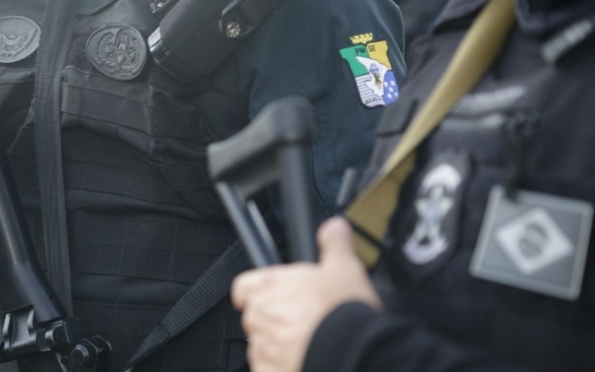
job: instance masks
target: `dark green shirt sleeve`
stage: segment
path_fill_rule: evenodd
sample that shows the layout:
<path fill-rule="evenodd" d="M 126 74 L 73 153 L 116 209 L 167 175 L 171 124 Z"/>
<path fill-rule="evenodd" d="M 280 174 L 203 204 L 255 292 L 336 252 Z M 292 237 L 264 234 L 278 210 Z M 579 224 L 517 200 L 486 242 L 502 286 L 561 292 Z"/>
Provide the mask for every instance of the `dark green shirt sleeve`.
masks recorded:
<path fill-rule="evenodd" d="M 334 203 L 344 170 L 349 167 L 363 167 L 368 162 L 374 140 L 374 129 L 386 104 L 393 102 L 398 98 L 398 90 L 403 81 L 405 67 L 402 53 L 404 40 L 402 19 L 398 7 L 390 0 L 286 0 L 269 19 L 242 47 L 238 54 L 240 92 L 247 98 L 250 118 L 254 118 L 265 105 L 278 98 L 296 95 L 306 97 L 314 104 L 316 111 L 318 135 L 312 147 L 317 216 L 319 220 L 335 212 Z"/>

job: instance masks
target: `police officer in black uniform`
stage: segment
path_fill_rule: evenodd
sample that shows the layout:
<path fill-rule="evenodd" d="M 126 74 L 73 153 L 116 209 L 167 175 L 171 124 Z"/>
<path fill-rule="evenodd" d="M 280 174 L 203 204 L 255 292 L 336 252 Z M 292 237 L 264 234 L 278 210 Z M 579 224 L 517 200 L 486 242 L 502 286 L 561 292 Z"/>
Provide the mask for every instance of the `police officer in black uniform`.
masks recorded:
<path fill-rule="evenodd" d="M 0 150 L 8 153 L 41 263 L 49 268 L 49 276 L 71 282 L 73 311 L 87 331 L 107 339 L 113 346 L 111 370 L 160 371 L 227 371 L 241 364 L 245 350 L 245 337 L 227 295 L 233 276 L 251 265 L 236 244 L 236 236 L 212 188 L 206 167 L 205 146 L 212 141 L 227 137 L 244 127 L 269 101 L 292 94 L 309 98 L 316 106 L 319 135 L 312 148 L 317 218 L 321 219 L 333 213 L 333 202 L 344 166 L 363 165 L 359 155 L 371 152 L 374 126 L 384 106 L 397 99 L 404 74 L 402 24 L 398 8 L 389 0 L 366 2 L 338 0 L 288 0 L 281 3 L 202 84 L 181 80 L 153 59 L 146 42 L 164 19 L 189 1 L 111 0 L 77 0 L 73 18 L 66 14 L 53 25 L 72 23 L 72 29 L 50 45 L 43 42 L 57 36 L 44 13 L 47 0 L 0 1 Z M 51 53 L 66 44 L 66 55 L 59 72 L 59 94 L 46 98 L 59 100 L 47 113 L 60 108 L 59 135 L 45 138 L 38 131 L 47 129 L 47 115 L 37 115 L 36 106 L 47 105 L 43 96 L 30 106 L 36 85 L 36 58 L 46 58 L 37 67 L 45 68 L 52 62 Z M 64 247 L 55 248 L 50 236 L 59 220 L 46 215 L 44 206 L 57 200 L 58 193 L 63 193 L 68 236 L 66 266 L 45 265 L 64 255 Z M 196 40 L 206 47 L 199 51 L 204 61 L 219 54 L 217 38 L 238 36 L 241 31 L 233 24 L 221 28 L 210 18 L 197 38 L 216 31 L 216 41 Z M 372 66 L 381 72 L 385 86 L 368 87 Z M 57 178 L 65 187 L 49 188 L 39 186 L 43 177 Z M 58 291 L 65 306 L 70 302 L 70 290 Z M 20 365 L 26 370 L 48 370 L 30 363 Z M 228 6 L 228 2 L 204 1 L 205 6 Z M 173 307 L 184 297 L 191 305 Z M 59 149 L 46 156 L 47 147 L 55 148 Z M 60 156 L 61 162 L 45 163 Z"/>
<path fill-rule="evenodd" d="M 385 309 L 353 251 L 354 243 L 349 225 L 342 219 L 329 221 L 320 231 L 321 264 L 268 269 L 245 274 L 236 280 L 232 294 L 236 306 L 244 311 L 243 323 L 250 339 L 249 354 L 254 372 L 279 371 L 453 372 L 492 371 L 588 372 L 595 370 L 595 261 L 592 217 L 595 200 L 594 167 L 593 84 L 595 3 L 591 1 L 525 0 L 506 1 L 451 0 L 430 37 L 414 45 L 407 83 L 399 102 L 389 108 L 377 131 L 379 138 L 369 173 L 378 174 L 396 146 L 402 146 L 423 107 L 437 96 L 432 92 L 466 34 L 485 22 L 488 9 L 507 5 L 510 22 L 496 22 L 477 41 L 473 50 L 458 54 L 456 61 L 471 66 L 483 55 L 493 53 L 494 57 L 462 97 L 439 122 L 438 126 L 416 149 L 415 163 L 399 197 L 400 205 L 389 224 L 384 261 L 396 287 L 396 309 Z M 473 73 L 469 67 L 450 84 L 442 85 L 444 97 L 455 93 Z M 382 185 L 397 193 L 397 172 Z M 503 42 L 502 46 L 488 51 L 496 34 Z M 512 25 L 508 37 L 500 29 Z M 367 243 L 375 239 L 368 229 Z M 373 208 L 383 209 L 381 200 Z"/>

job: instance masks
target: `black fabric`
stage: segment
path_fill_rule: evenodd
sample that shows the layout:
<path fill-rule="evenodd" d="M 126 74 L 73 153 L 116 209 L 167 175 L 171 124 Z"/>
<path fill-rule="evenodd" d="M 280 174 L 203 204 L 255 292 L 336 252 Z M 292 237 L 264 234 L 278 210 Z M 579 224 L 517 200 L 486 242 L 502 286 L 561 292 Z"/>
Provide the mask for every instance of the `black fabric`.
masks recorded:
<path fill-rule="evenodd" d="M 236 313 L 228 300 L 223 300 L 190 327 L 168 343 L 147 360 L 136 367 L 134 371 L 151 372 L 182 372 L 199 370 L 211 372 L 228 370 L 230 345 L 245 336 L 238 337 L 239 314 Z M 169 305 L 125 304 L 102 303 L 95 300 L 87 302 L 75 300 L 75 312 L 83 319 L 89 319 L 85 323 L 85 329 L 90 333 L 101 332 L 112 344 L 113 348 L 110 372 L 122 372 L 130 358 L 154 328 L 168 313 L 173 306 Z M 155 291 L 157 283 L 153 283 L 145 289 Z M 237 351 L 240 356 L 245 353 L 245 348 Z M 80 277 L 74 274 L 74 280 Z M 46 372 L 42 369 L 35 372 Z"/>
<path fill-rule="evenodd" d="M 268 0 L 256 1 L 251 0 L 240 3 L 239 9 L 249 22 L 249 24 L 254 25 L 258 25 L 276 8 L 284 1 L 282 0 Z"/>
<path fill-rule="evenodd" d="M 400 8 L 402 13 L 405 26 L 406 45 L 408 50 L 417 38 L 424 36 L 429 35 L 434 22 L 449 0 L 424 0 L 423 2 L 418 0 L 395 0 L 395 2 Z"/>
<path fill-rule="evenodd" d="M 376 129 L 376 134 L 379 136 L 393 135 L 404 131 L 411 120 L 414 113 L 417 107 L 418 101 L 404 98 L 391 105 L 385 110 L 385 114 Z"/>
<path fill-rule="evenodd" d="M 357 351 L 352 348 L 354 341 L 360 336 L 362 332 L 375 317 L 376 313 L 372 308 L 360 303 L 348 303 L 339 307 L 326 317 L 323 322 L 319 325 L 310 343 L 302 369 L 305 372 L 351 371 L 353 367 L 350 363 L 350 355 Z"/>
<path fill-rule="evenodd" d="M 29 107 L 34 91 L 34 79 L 22 81 L 11 83 L 5 83 L 0 86 L 0 110 L 11 109 L 15 109 L 25 107 Z"/>
<path fill-rule="evenodd" d="M 0 372 L 19 372 L 19 367 L 17 362 L 9 362 L 11 363 L 1 364 L 0 367 Z"/>
<path fill-rule="evenodd" d="M 583 2 L 587 2 L 590 0 L 520 0 L 528 3 L 529 9 L 533 12 L 537 12 L 544 13 L 549 12 L 563 8 L 569 5 L 577 4 Z"/>
<path fill-rule="evenodd" d="M 432 29 L 432 33 L 436 33 L 447 30 L 453 29 L 460 29 L 469 26 L 479 12 L 487 2 L 489 0 L 449 0 L 437 19 Z"/>
<path fill-rule="evenodd" d="M 73 292 L 76 298 L 86 301 L 95 300 L 106 303 L 114 301 L 114 297 L 124 300 L 128 303 L 145 303 L 149 305 L 167 305 L 176 294 L 180 297 L 187 286 L 200 279 L 225 251 L 225 247 L 230 245 L 231 228 L 226 226 L 211 228 L 183 222 L 148 220 L 135 220 L 70 214 L 68 221 L 71 231 L 69 235 L 72 253 L 73 275 L 77 275 L 78 283 L 73 284 Z M 27 220 L 39 253 L 44 246 L 39 234 L 41 230 L 41 216 L 29 214 Z M 111 287 L 119 280 L 109 281 L 108 276 L 127 276 L 128 286 L 115 295 Z M 150 287 L 152 281 L 164 281 L 158 288 L 169 289 L 167 296 L 157 296 L 149 291 L 139 290 Z M 42 266 L 47 266 L 45 254 L 37 254 Z M 200 251 L 193 247 L 201 247 Z"/>
<path fill-rule="evenodd" d="M 76 3 L 77 7 L 76 8 L 76 12 L 80 14 L 89 15 L 93 14 L 117 0 L 77 0 Z"/>
<path fill-rule="evenodd" d="M 68 0 L 50 0 L 46 7 L 37 59 L 37 78 L 35 86 L 35 111 L 37 119 L 35 132 L 42 211 L 44 218 L 44 233 L 48 263 L 48 277 L 68 314 L 72 316 L 73 310 L 71 291 L 70 263 L 68 246 L 61 151 L 60 116 L 60 91 L 61 71 L 66 56 L 68 40 L 72 32 L 75 2 Z"/>
<path fill-rule="evenodd" d="M 209 371 L 226 370 L 230 340 L 240 340 L 244 338 L 239 319 L 240 314 L 235 311 L 227 299 L 223 299 L 230 287 L 212 280 L 234 277 L 234 268 L 222 267 L 226 260 L 243 260 L 243 252 L 236 247 L 226 254 L 221 246 L 230 246 L 230 228 L 224 225 L 216 229 L 185 222 L 146 221 L 90 216 L 70 215 L 68 220 L 73 264 L 73 292 L 75 312 L 88 332 L 106 337 L 114 345 L 111 371 L 121 372 L 132 355 L 155 327 L 166 318 L 174 303 L 180 298 L 190 298 L 200 302 L 201 306 L 188 306 L 191 312 L 200 309 L 206 311 L 210 304 L 214 306 L 198 320 L 195 316 L 191 326 L 177 337 L 168 339 L 168 345 L 137 367 L 138 371 L 175 371 L 195 368 L 196 364 Z M 28 222 L 34 238 L 34 244 L 43 248 L 43 241 L 39 241 L 42 217 L 29 215 Z M 197 290 L 207 288 L 223 292 L 221 301 L 207 301 Z M 207 275 L 217 263 L 222 277 Z M 192 282 L 201 283 L 200 288 L 191 289 Z M 40 262 L 45 265 L 45 256 L 39 255 Z M 191 325 L 187 317 L 184 325 Z M 246 259 L 247 269 L 251 265 Z M 223 254 L 223 261 L 218 259 Z"/>
<path fill-rule="evenodd" d="M 465 349 L 444 339 L 428 329 L 421 326 L 412 319 L 408 319 L 384 313 L 378 313 L 360 303 L 348 303 L 338 308 L 328 316 L 318 328 L 310 345 L 302 372 L 325 372 L 329 371 L 344 372 L 407 372 L 411 371 L 438 372 L 522 372 L 526 370 L 511 366 L 485 353 Z"/>
<path fill-rule="evenodd" d="M 554 30 L 558 29 L 582 18 L 585 14 L 592 13 L 595 9 L 595 3 L 589 0 L 518 0 L 516 10 L 519 26 L 526 32 L 539 37 L 544 37 L 549 35 Z"/>
<path fill-rule="evenodd" d="M 124 99 L 114 94 L 72 85 L 63 84 L 62 95 L 62 109 L 64 113 L 115 124 L 137 130 L 152 136 L 191 139 L 198 139 L 203 138 L 200 128 L 197 124 L 202 119 L 197 109 L 187 110 L 175 110 L 167 107 L 151 106 L 146 106 L 132 99 Z"/>
<path fill-rule="evenodd" d="M 64 166 L 67 176 L 64 181 L 67 188 L 114 194 L 121 194 L 122 184 L 130 184 L 129 191 L 121 196 L 129 196 L 139 200 L 173 206 L 185 206 L 186 204 L 183 198 L 173 192 L 170 186 L 146 173 L 139 171 L 131 174 L 128 170 L 120 168 L 104 166 L 100 164 L 84 163 L 79 160 L 64 160 Z M 19 173 L 19 178 L 23 184 L 34 186 L 38 185 L 38 176 L 32 167 L 36 165 L 36 161 L 29 156 L 15 155 L 11 163 L 18 167 L 22 167 L 23 171 Z M 107 176 L 111 182 L 105 182 Z M 76 176 L 85 174 L 84 178 Z"/>
<path fill-rule="evenodd" d="M 16 137 L 23 122 L 24 122 L 29 110 L 29 105 L 22 106 L 24 107 L 0 109 L 0 122 L 4 124 L 0 126 L 0 151 L 6 153 Z M 33 94 L 32 90 L 30 96 L 26 98 L 29 103 L 32 99 Z"/>
<path fill-rule="evenodd" d="M 75 310 L 89 332 L 107 337 L 114 346 L 111 371 L 120 371 L 153 328 L 164 318 L 171 307 L 197 279 L 201 277 L 233 241 L 233 229 L 227 224 L 209 220 L 200 213 L 211 214 L 207 208 L 211 205 L 219 213 L 220 209 L 213 194 L 209 192 L 206 169 L 201 168 L 201 162 L 177 163 L 152 166 L 145 158 L 121 143 L 89 132 L 68 129 L 63 132 L 66 196 L 69 207 L 68 224 L 73 270 Z M 197 365 L 205 371 L 221 371 L 227 368 L 231 342 L 243 338 L 238 314 L 227 300 L 223 300 L 199 321 L 136 369 L 140 371 L 170 371 L 195 370 Z M 12 164 L 22 170 L 18 173 L 21 195 L 28 210 L 36 210 L 36 174 L 27 171 L 35 161 L 31 153 L 32 132 L 25 126 L 13 146 L 11 156 Z M 40 218 L 29 213 L 29 221 L 36 245 L 41 248 L 40 261 L 44 262 L 43 241 L 39 241 Z M 67 123 L 80 123 L 80 117 L 64 115 Z M 194 209 L 186 200 L 192 200 L 198 209 Z"/>
<path fill-rule="evenodd" d="M 244 251 L 243 245 L 236 241 L 184 295 L 160 323 L 152 331 L 128 363 L 127 369 L 140 363 L 173 338 L 177 336 L 195 322 L 224 298 L 228 294 L 232 281 L 237 275 L 253 266 Z"/>

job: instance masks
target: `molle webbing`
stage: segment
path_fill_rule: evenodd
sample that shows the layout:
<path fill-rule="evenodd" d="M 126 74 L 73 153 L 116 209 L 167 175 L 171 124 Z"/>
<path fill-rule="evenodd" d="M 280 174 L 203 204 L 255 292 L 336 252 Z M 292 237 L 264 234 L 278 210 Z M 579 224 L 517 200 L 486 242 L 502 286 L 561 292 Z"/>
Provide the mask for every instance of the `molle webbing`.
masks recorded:
<path fill-rule="evenodd" d="M 207 226 L 178 221 L 165 221 L 93 216 L 74 214 L 69 214 L 68 222 L 73 225 L 69 238 L 73 246 L 72 252 L 73 274 L 106 275 L 124 276 L 137 279 L 157 280 L 191 284 L 215 262 L 217 258 L 231 245 L 234 237 L 230 226 Z M 27 218 L 34 240 L 40 263 L 45 266 L 45 255 L 42 250 L 43 240 L 39 234 L 41 226 L 40 214 L 28 213 Z"/>
<path fill-rule="evenodd" d="M 239 315 L 234 311 L 229 301 L 225 300 L 215 307 L 199 321 L 134 370 L 139 372 L 149 371 L 153 372 L 172 371 L 172 367 L 196 372 L 198 365 L 201 370 L 225 370 L 227 366 L 227 352 L 228 344 L 225 340 L 242 339 Z M 110 339 L 114 347 L 111 372 L 121 372 L 132 355 L 141 344 L 145 338 L 165 316 L 171 306 L 156 306 L 121 304 L 104 304 L 96 302 L 87 302 L 75 301 L 75 310 L 90 332 L 102 331 L 106 338 Z"/>
<path fill-rule="evenodd" d="M 200 160 L 177 163 L 151 165 L 141 156 L 123 144 L 88 132 L 63 130 L 65 184 L 67 189 L 108 194 L 115 197 L 102 199 L 106 206 L 116 209 L 123 205 L 135 209 L 162 211 L 166 212 L 177 208 L 178 212 L 189 218 L 204 220 L 213 217 L 221 218 L 223 212 L 210 183 L 207 181 L 208 173 L 206 162 Z M 22 128 L 19 137 L 12 147 L 10 158 L 16 170 L 15 176 L 20 186 L 34 186 L 38 185 L 33 151 L 33 131 L 29 128 Z M 116 195 L 130 200 L 117 200 Z"/>
<path fill-rule="evenodd" d="M 62 109 L 64 113 L 127 127 L 155 137 L 179 138 L 184 139 L 201 139 L 205 137 L 200 129 L 201 116 L 198 110 L 175 110 L 170 108 L 143 104 L 132 99 L 97 90 L 62 83 Z"/>

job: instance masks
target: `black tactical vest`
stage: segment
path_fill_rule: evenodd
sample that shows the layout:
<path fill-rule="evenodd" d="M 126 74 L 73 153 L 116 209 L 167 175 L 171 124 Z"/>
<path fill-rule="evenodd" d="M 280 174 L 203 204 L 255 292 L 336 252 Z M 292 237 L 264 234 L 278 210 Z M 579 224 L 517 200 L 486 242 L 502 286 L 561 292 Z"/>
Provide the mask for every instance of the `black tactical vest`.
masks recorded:
<path fill-rule="evenodd" d="M 206 94 L 198 87 L 181 85 L 160 69 L 147 53 L 146 64 L 137 78 L 125 81 L 106 76 L 93 66 L 87 53 L 87 44 L 92 34 L 105 26 L 132 26 L 146 39 L 157 28 L 159 21 L 151 12 L 149 0 L 102 0 L 98 1 L 81 1 L 63 75 L 62 92 L 62 142 L 74 304 L 75 314 L 91 334 L 99 334 L 113 344 L 112 371 L 121 371 L 145 338 L 181 296 L 236 239 L 211 186 L 207 170 L 205 147 L 212 140 L 207 125 L 242 125 L 248 122 L 245 104 L 237 92 L 235 61 L 230 60 L 213 78 Z M 33 92 L 35 55 L 20 62 L 0 65 L 0 151 L 8 150 L 40 261 L 45 263 L 35 154 L 33 109 L 29 110 Z M 227 371 L 230 345 L 244 338 L 237 315 L 228 300 L 224 300 L 197 323 L 138 367 L 134 371 Z M 0 3 L 0 14 L 25 16 L 41 26 L 45 0 L 19 0 Z"/>
<path fill-rule="evenodd" d="M 516 28 L 496 63 L 480 84 L 453 111 L 418 151 L 416 170 L 407 182 L 390 231 L 391 249 L 388 255 L 388 268 L 397 284 L 397 311 L 419 320 L 436 331 L 473 350 L 492 352 L 532 371 L 562 371 L 587 372 L 595 370 L 595 354 L 591 351 L 595 343 L 595 241 L 591 240 L 580 298 L 576 301 L 566 301 L 474 278 L 470 274 L 470 262 L 476 246 L 491 188 L 496 185 L 514 184 L 515 188 L 582 200 L 595 204 L 595 104 L 595 48 L 592 38 L 578 45 L 555 64 L 547 64 L 541 56 L 542 41 L 529 37 Z M 444 19 L 432 37 L 417 41 L 411 51 L 408 81 L 397 107 L 398 117 L 386 118 L 378 129 L 379 138 L 370 173 L 377 171 L 399 139 L 417 109 L 426 99 L 448 64 L 480 4 L 470 7 L 468 2 Z M 438 155 L 463 154 L 470 161 L 462 198 L 454 213 L 449 213 L 441 223 L 442 233 L 455 248 L 447 258 L 422 265 L 413 265 L 404 252 L 418 221 L 416 198 L 423 176 Z M 523 146 L 523 156 L 515 160 L 515 145 Z M 529 126 L 529 117 L 538 117 L 536 126 Z M 520 167 L 520 177 L 514 176 L 515 163 Z"/>
<path fill-rule="evenodd" d="M 405 25 L 406 46 L 408 48 L 414 40 L 421 36 L 428 35 L 434 22 L 444 7 L 448 0 L 433 0 L 421 2 L 416 0 L 395 0 L 395 3 L 400 7 Z"/>

